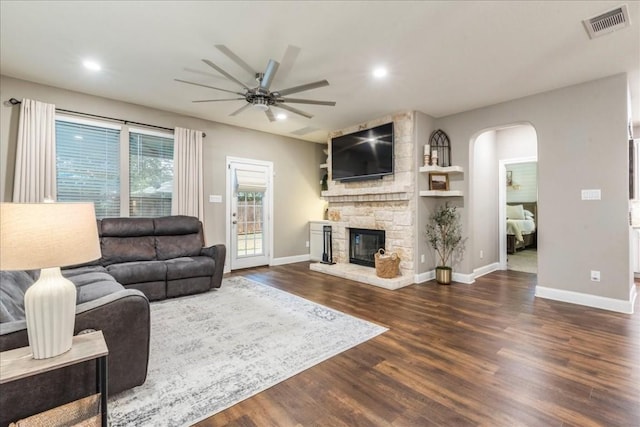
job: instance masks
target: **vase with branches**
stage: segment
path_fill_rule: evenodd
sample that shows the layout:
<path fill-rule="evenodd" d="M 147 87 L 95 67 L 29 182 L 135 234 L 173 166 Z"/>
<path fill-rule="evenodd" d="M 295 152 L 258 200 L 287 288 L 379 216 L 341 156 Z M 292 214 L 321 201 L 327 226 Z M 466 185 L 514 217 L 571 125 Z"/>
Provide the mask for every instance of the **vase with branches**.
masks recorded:
<path fill-rule="evenodd" d="M 462 242 L 462 228 L 459 215 L 456 207 L 451 205 L 448 202 L 443 205 L 438 206 L 431 216 L 425 230 L 425 235 L 427 241 L 435 251 L 438 259 L 438 264 L 436 267 L 436 280 L 442 284 L 449 284 L 451 281 L 451 274 L 452 270 L 450 263 L 452 257 Z"/>

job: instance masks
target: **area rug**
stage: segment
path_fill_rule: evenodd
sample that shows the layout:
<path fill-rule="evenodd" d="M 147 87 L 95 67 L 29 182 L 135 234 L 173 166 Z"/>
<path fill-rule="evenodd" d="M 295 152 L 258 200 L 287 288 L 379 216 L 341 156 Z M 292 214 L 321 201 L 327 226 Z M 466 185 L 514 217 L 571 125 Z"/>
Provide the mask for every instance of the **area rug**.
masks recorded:
<path fill-rule="evenodd" d="M 142 385 L 114 396 L 108 402 L 109 426 L 179 426 L 190 425 L 227 408 L 323 361 L 382 333 L 388 329 L 239 276 L 224 280 L 221 288 L 203 294 L 151 303 L 151 335 L 149 368 L 146 382 Z"/>

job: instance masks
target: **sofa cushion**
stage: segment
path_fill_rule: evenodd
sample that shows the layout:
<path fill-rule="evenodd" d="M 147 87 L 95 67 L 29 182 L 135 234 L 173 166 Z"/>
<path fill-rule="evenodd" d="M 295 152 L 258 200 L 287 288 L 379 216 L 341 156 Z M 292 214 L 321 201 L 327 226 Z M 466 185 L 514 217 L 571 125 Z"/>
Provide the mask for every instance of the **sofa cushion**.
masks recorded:
<path fill-rule="evenodd" d="M 141 237 L 104 237 L 101 239 L 102 261 L 103 265 L 107 265 L 118 263 L 138 261 L 150 261 L 156 259 L 155 241 L 153 236 L 145 236 Z"/>
<path fill-rule="evenodd" d="M 168 260 L 181 257 L 199 256 L 202 248 L 202 242 L 200 236 L 197 234 L 189 234 L 185 235 L 163 236 L 155 236 L 157 259 L 162 260 Z"/>
<path fill-rule="evenodd" d="M 77 276 L 80 277 L 78 278 L 87 276 L 90 273 L 101 273 L 106 274 L 107 272 L 106 268 L 101 266 L 90 266 L 86 266 L 76 267 L 66 267 L 62 269 L 62 275 L 67 278 L 71 280 L 77 285 L 79 284 L 74 280 L 72 279 Z"/>
<path fill-rule="evenodd" d="M 212 276 L 215 269 L 215 262 L 211 257 L 198 256 L 196 257 L 184 257 L 172 259 L 165 261 L 167 268 L 167 280 L 172 280 L 205 276 Z"/>
<path fill-rule="evenodd" d="M 78 287 L 77 288 L 76 304 L 81 304 L 98 299 L 104 296 L 109 295 L 124 289 L 124 287 L 111 278 L 110 279 L 96 280 Z M 108 276 L 105 272 L 104 274 Z"/>
<path fill-rule="evenodd" d="M 24 306 L 24 295 L 27 289 L 35 280 L 30 274 L 25 271 L 0 271 L 0 323 L 16 321 L 25 319 Z"/>
<path fill-rule="evenodd" d="M 114 264 L 107 266 L 107 272 L 113 276 L 117 282 L 123 285 L 135 284 L 136 283 L 159 281 L 165 281 L 167 269 L 165 262 L 159 261 L 143 261 L 141 262 L 131 262 Z"/>
<path fill-rule="evenodd" d="M 73 282 L 77 289 L 76 304 L 80 304 L 91 301 L 96 299 L 119 291 L 124 289 L 122 285 L 116 282 L 114 278 L 107 271 L 104 267 L 98 266 L 87 266 L 73 269 L 66 269 L 62 271 L 63 276 L 67 278 Z"/>
<path fill-rule="evenodd" d="M 178 235 L 193 234 L 198 234 L 201 229 L 200 222 L 197 217 L 185 216 L 170 216 L 166 217 L 154 218 L 154 232 L 156 236 Z"/>
<path fill-rule="evenodd" d="M 151 218 L 106 218 L 101 220 L 99 228 L 102 237 L 127 237 L 150 236 L 154 235 L 154 220 Z"/>

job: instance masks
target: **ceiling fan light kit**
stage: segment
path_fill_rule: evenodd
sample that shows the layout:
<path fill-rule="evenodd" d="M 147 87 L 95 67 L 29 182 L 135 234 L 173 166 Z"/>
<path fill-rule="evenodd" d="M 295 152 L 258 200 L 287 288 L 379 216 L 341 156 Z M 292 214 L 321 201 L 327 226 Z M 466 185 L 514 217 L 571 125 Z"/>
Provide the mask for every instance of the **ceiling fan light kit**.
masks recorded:
<path fill-rule="evenodd" d="M 284 96 L 330 85 L 327 80 L 322 80 L 279 90 L 269 91 L 280 65 L 277 61 L 270 59 L 263 73 L 251 72 L 259 85 L 252 88 L 211 61 L 203 58 L 203 62 L 221 74 L 226 78 L 242 87 L 241 91 L 236 91 L 179 79 L 173 79 L 178 82 L 235 94 L 242 96 L 238 98 L 194 100 L 198 103 L 211 102 L 245 100 L 247 104 L 233 112 L 229 115 L 234 116 L 252 106 L 256 109 L 263 111 L 271 122 L 276 121 L 276 117 L 271 110 L 271 107 L 279 108 L 310 119 L 313 115 L 285 104 L 294 103 L 312 105 L 335 106 L 336 102 L 293 98 L 285 98 Z M 249 65 L 241 59 L 224 45 L 214 45 L 217 49 L 243 69 L 249 73 L 251 69 Z M 293 47 L 289 46 L 288 51 Z"/>

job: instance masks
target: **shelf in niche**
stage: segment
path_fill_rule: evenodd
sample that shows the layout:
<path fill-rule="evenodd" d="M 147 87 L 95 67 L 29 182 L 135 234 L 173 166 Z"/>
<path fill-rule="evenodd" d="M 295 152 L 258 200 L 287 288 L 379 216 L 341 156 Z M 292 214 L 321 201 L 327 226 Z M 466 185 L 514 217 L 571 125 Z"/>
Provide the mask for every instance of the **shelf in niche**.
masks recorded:
<path fill-rule="evenodd" d="M 423 197 L 463 197 L 463 192 L 458 190 L 447 190 L 449 191 L 441 190 L 424 190 L 419 192 L 419 195 Z"/>
<path fill-rule="evenodd" d="M 434 172 L 454 174 L 460 174 L 464 173 L 464 168 L 460 166 L 451 166 L 447 167 L 433 166 L 423 166 L 419 168 L 419 171 L 423 173 Z"/>

